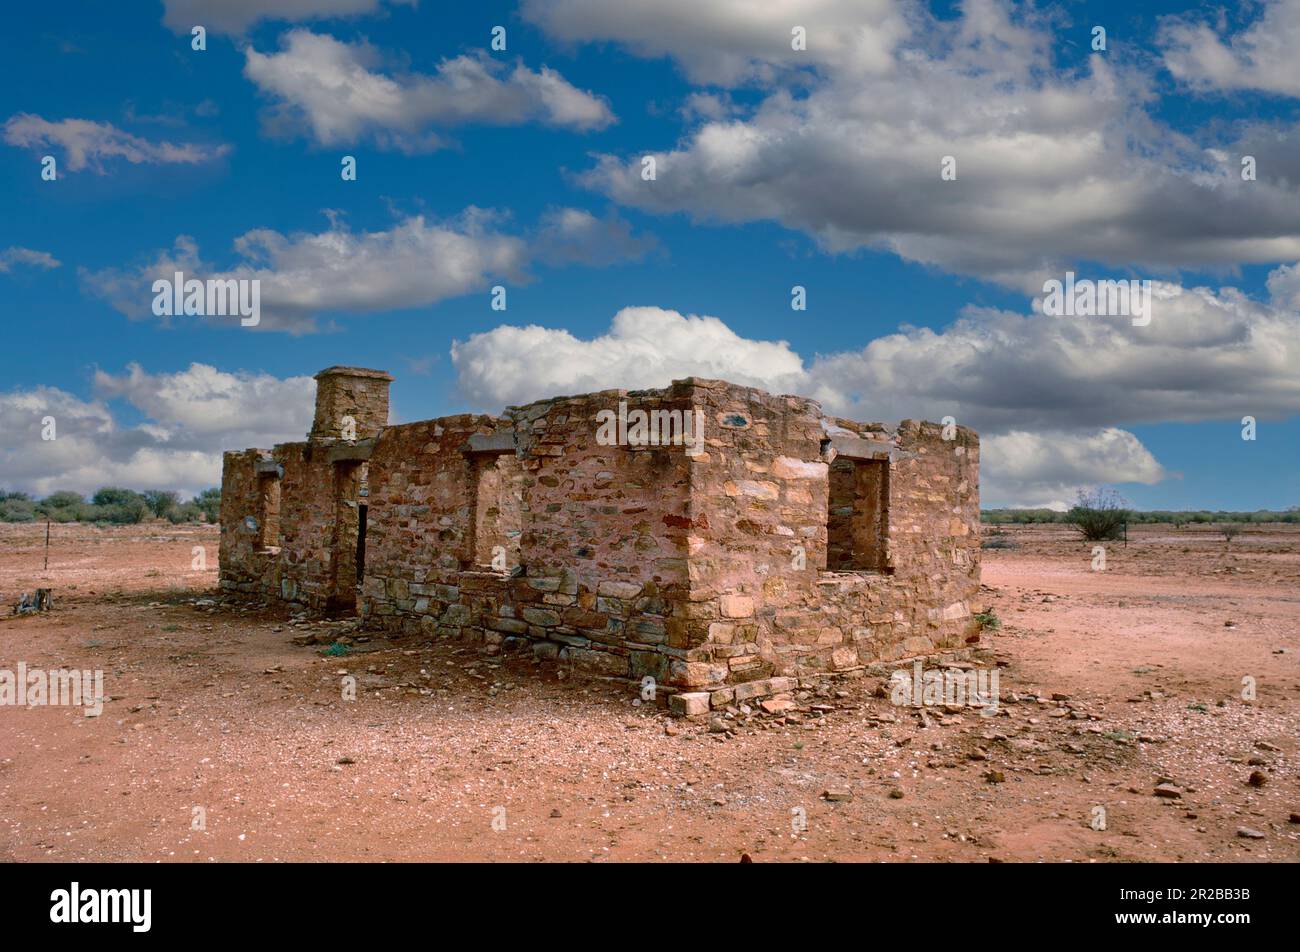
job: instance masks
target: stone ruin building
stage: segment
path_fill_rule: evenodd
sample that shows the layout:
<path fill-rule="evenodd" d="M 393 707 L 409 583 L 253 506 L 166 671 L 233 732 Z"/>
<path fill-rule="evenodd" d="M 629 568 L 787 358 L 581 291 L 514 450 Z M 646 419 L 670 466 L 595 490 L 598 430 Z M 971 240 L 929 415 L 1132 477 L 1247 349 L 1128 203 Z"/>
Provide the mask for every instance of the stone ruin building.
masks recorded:
<path fill-rule="evenodd" d="M 501 417 L 466 414 L 388 426 L 389 373 L 337 365 L 318 373 L 314 424 L 305 441 L 224 453 L 221 504 L 220 583 L 223 590 L 281 599 L 320 615 L 357 614 L 365 627 L 400 635 L 470 639 L 501 650 L 525 649 L 594 674 L 639 681 L 653 677 L 675 712 L 689 714 L 790 690 L 798 679 L 965 647 L 979 638 L 978 437 L 970 429 L 908 420 L 894 427 L 827 417 L 815 400 L 693 377 L 660 389 L 558 397 L 507 409 Z"/>

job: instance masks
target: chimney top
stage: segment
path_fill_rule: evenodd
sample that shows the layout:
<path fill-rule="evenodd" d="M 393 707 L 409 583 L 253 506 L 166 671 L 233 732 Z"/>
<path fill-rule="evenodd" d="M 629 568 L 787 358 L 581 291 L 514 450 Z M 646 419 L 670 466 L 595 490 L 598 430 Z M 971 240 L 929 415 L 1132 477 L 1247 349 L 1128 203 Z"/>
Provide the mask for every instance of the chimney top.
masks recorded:
<path fill-rule="evenodd" d="M 343 376 L 369 378 L 390 381 L 396 379 L 387 372 L 380 370 L 358 367 L 339 365 L 335 365 L 322 370 L 314 375 L 314 379 L 320 380 L 325 377 L 334 376 Z"/>

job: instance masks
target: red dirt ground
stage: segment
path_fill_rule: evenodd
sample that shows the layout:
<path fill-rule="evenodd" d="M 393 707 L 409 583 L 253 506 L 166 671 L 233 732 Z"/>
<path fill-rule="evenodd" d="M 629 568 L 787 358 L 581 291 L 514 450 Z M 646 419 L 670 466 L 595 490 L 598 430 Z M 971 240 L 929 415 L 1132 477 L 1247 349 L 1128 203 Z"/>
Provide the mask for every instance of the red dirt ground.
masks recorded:
<path fill-rule="evenodd" d="M 1004 716 L 919 714 L 873 695 L 881 676 L 844 681 L 828 696 L 804 696 L 794 716 L 740 715 L 723 734 L 635 702 L 630 686 L 578 678 L 529 656 L 488 657 L 455 642 L 358 640 L 343 658 L 291 639 L 348 626 L 295 622 L 287 610 L 193 602 L 213 596 L 217 535 L 214 527 L 54 527 L 49 572 L 42 569 L 44 526 L 0 526 L 0 602 L 39 586 L 54 589 L 55 610 L 37 618 L 0 615 L 0 667 L 103 669 L 108 700 L 98 718 L 71 707 L 0 707 L 0 858 L 19 861 L 584 860 L 850 861 L 1296 861 L 1300 856 L 1300 759 L 1300 527 L 1256 526 L 1227 546 L 1211 528 L 1140 527 L 1126 545 L 1109 545 L 1106 571 L 1091 571 L 1092 549 L 1059 525 L 1005 530 L 1018 547 L 983 552 L 987 603 L 1004 627 L 986 632 L 976 661 L 1000 668 Z M 357 700 L 340 699 L 344 673 L 357 677 Z M 1162 780 L 1183 788 L 1179 799 L 1152 796 Z M 207 571 L 190 569 L 195 545 L 205 547 Z M 1258 699 L 1242 701 L 1242 678 L 1255 678 Z M 848 788 L 852 798 L 828 803 L 827 788 Z M 1099 806 L 1107 813 L 1104 831 L 1089 824 Z"/>

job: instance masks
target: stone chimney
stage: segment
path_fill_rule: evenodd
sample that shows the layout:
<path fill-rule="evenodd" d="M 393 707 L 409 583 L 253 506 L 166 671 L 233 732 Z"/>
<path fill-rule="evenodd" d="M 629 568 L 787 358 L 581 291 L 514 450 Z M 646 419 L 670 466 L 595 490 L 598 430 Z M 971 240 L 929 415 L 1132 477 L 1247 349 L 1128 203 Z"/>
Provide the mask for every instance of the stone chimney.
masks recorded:
<path fill-rule="evenodd" d="M 313 441 L 336 440 L 361 440 L 373 437 L 388 423 L 389 386 L 394 377 L 385 371 L 345 366 L 333 366 L 316 373 L 317 387 L 314 422 L 307 439 Z"/>

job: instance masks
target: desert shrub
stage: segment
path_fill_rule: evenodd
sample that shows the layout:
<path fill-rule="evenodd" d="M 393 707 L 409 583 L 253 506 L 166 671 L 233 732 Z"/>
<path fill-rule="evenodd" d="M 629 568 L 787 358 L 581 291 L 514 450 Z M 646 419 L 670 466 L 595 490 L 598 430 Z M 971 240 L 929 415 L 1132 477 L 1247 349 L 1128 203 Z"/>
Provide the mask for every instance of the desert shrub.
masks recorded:
<path fill-rule="evenodd" d="M 992 611 L 975 614 L 974 619 L 979 623 L 982 630 L 996 630 L 1001 628 L 1002 624 L 1000 620 Z"/>
<path fill-rule="evenodd" d="M 153 489 L 145 491 L 141 494 L 153 515 L 159 518 L 164 518 L 178 506 L 179 497 L 177 492 Z"/>
<path fill-rule="evenodd" d="M 1018 543 L 1013 539 L 1003 533 L 992 533 L 981 541 L 981 549 L 1014 549 L 1018 548 Z"/>
<path fill-rule="evenodd" d="M 1051 509 L 1041 508 L 1034 509 L 1005 509 L 981 510 L 981 520 L 985 523 L 991 525 L 1020 524 L 1033 524 L 1037 523 L 1048 524 L 1062 522 L 1065 514 Z"/>
<path fill-rule="evenodd" d="M 1300 523 L 1300 507 L 1291 507 L 1283 511 L 1258 510 L 1253 512 L 1167 510 L 1129 511 L 1128 521 L 1133 524 L 1158 524 L 1171 525 L 1180 529 L 1190 524 L 1204 525 L 1230 522 L 1239 523 Z M 1045 509 L 981 509 L 981 523 L 990 526 L 1015 524 L 1058 523 L 1068 523 L 1073 521 L 1068 513 Z"/>
<path fill-rule="evenodd" d="M 115 506 L 128 506 L 137 501 L 146 502 L 144 496 L 132 490 L 121 487 L 102 487 L 94 493 L 91 500 L 92 504 L 98 507 Z"/>
<path fill-rule="evenodd" d="M 150 514 L 150 510 L 143 498 L 138 496 L 121 503 L 94 504 L 85 507 L 78 513 L 80 521 L 116 524 L 136 524 L 145 520 Z"/>
<path fill-rule="evenodd" d="M 152 489 L 140 492 L 120 487 L 103 487 L 96 491 L 89 502 L 78 492 L 58 491 L 37 502 L 32 502 L 24 493 L 10 493 L 0 490 L 0 521 L 28 521 L 32 518 L 48 518 L 55 522 L 88 522 L 112 524 L 136 524 L 153 517 L 165 518 L 174 524 L 186 522 L 216 522 L 219 518 L 220 490 L 216 488 L 205 490 L 188 502 L 181 503 L 176 491 Z M 8 518 L 12 512 L 18 518 Z"/>
<path fill-rule="evenodd" d="M 1067 514 L 1067 521 L 1074 525 L 1085 541 L 1106 541 L 1120 538 L 1130 514 L 1124 499 L 1113 489 L 1099 488 L 1094 490 L 1078 492 L 1077 503 Z"/>
<path fill-rule="evenodd" d="M 30 522 L 36 519 L 36 504 L 25 493 L 0 491 L 0 522 Z"/>
<path fill-rule="evenodd" d="M 204 518 L 203 510 L 192 501 L 177 506 L 166 513 L 166 518 L 173 524 L 201 522 Z"/>
<path fill-rule="evenodd" d="M 218 522 L 220 517 L 220 508 L 221 492 L 220 488 L 208 488 L 193 498 L 192 503 L 201 510 L 206 522 Z"/>
<path fill-rule="evenodd" d="M 45 510 L 41 509 L 39 503 L 37 508 L 38 514 L 56 523 L 68 523 L 80 521 L 87 506 L 83 503 L 81 507 L 67 507 Z"/>
<path fill-rule="evenodd" d="M 59 491 L 51 494 L 37 504 L 37 508 L 39 512 L 50 517 L 56 521 L 71 521 L 70 517 L 75 518 L 76 511 L 87 504 L 81 494 L 69 491 Z"/>
<path fill-rule="evenodd" d="M 1243 525 L 1239 523 L 1224 523 L 1219 527 L 1219 531 L 1223 536 L 1226 543 L 1231 543 L 1243 530 Z"/>

